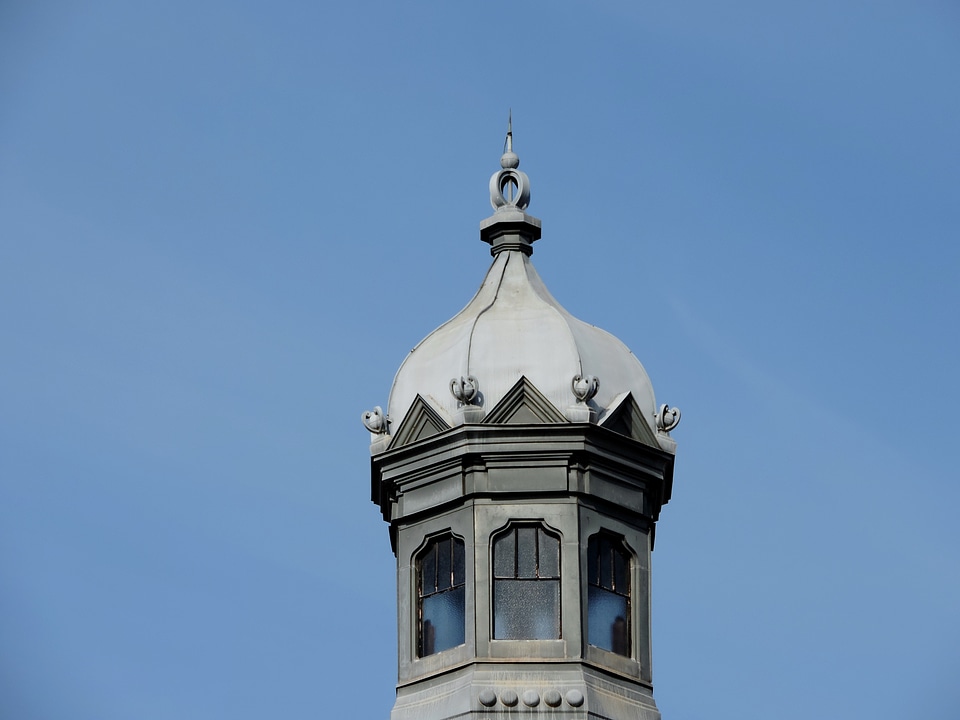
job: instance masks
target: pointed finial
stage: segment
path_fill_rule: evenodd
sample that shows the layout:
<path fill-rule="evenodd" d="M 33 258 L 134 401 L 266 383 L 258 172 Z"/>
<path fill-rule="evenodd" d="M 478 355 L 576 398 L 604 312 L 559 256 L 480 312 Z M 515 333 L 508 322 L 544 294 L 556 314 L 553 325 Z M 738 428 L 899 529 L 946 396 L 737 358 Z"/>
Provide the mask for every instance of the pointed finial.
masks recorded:
<path fill-rule="evenodd" d="M 490 181 L 491 203 L 495 210 L 503 208 L 514 208 L 524 211 L 528 205 L 530 197 L 529 180 L 525 174 L 517 169 L 520 163 L 519 158 L 513 150 L 512 123 L 512 108 L 508 116 L 508 127 L 504 145 L 504 151 L 500 160 L 502 170 L 494 174 Z"/>
<path fill-rule="evenodd" d="M 481 240 L 491 245 L 491 254 L 495 256 L 505 250 L 514 251 L 518 250 L 527 255 L 532 254 L 532 243 L 541 237 L 541 224 L 539 219 L 525 214 L 530 202 L 530 181 L 527 175 L 519 169 L 519 158 L 513 150 L 512 108 L 508 115 L 508 124 L 503 153 L 500 161 L 501 169 L 492 175 L 489 182 L 490 202 L 495 211 L 493 216 L 483 221 L 480 226 Z"/>
<path fill-rule="evenodd" d="M 505 169 L 516 169 L 519 165 L 519 157 L 513 152 L 512 121 L 512 107 L 508 115 L 508 128 L 504 145 L 504 152 L 501 158 L 501 167 Z"/>

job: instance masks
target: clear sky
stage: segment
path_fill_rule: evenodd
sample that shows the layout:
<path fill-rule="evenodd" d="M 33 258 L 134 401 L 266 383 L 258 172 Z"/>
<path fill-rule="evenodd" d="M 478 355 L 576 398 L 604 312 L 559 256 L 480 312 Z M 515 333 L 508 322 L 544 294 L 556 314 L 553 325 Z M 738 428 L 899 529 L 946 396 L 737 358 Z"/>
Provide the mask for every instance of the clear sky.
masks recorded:
<path fill-rule="evenodd" d="M 508 108 L 513 108 L 515 145 L 533 185 L 530 212 L 544 221 L 533 260 L 551 291 L 574 315 L 616 333 L 643 361 L 661 401 L 682 408 L 674 495 L 658 526 L 653 579 L 655 696 L 666 720 L 960 718 L 960 480 L 957 469 L 960 272 L 960 6 L 953 0 L 753 2 L 271 3 L 205 1 L 45 3 L 7 0 L 0 5 L 0 719 L 29 720 L 387 718 L 396 673 L 394 564 L 386 527 L 370 498 L 368 437 L 360 413 L 386 402 L 393 374 L 411 347 L 470 300 L 490 261 L 477 224 L 491 213 L 486 182 L 498 167 Z"/>

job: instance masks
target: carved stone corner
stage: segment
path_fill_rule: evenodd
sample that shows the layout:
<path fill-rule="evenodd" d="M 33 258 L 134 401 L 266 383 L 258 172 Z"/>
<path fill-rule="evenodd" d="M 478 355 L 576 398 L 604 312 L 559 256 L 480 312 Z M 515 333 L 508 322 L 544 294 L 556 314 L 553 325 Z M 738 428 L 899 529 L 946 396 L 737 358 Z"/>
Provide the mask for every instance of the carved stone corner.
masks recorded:
<path fill-rule="evenodd" d="M 371 456 L 379 454 L 387 450 L 393 438 L 391 434 L 382 434 L 372 435 L 370 447 Z"/>
<path fill-rule="evenodd" d="M 463 405 L 454 412 L 454 421 L 456 425 L 469 424 L 476 424 L 481 423 L 485 416 L 485 412 L 483 408 L 475 405 Z"/>
<path fill-rule="evenodd" d="M 657 441 L 661 448 L 664 451 L 674 455 L 676 454 L 677 443 L 666 433 L 659 430 L 656 436 Z"/>
<path fill-rule="evenodd" d="M 564 415 L 569 422 L 576 423 L 596 423 L 597 419 L 597 413 L 595 409 L 583 403 L 579 403 L 568 407 L 564 410 Z"/>

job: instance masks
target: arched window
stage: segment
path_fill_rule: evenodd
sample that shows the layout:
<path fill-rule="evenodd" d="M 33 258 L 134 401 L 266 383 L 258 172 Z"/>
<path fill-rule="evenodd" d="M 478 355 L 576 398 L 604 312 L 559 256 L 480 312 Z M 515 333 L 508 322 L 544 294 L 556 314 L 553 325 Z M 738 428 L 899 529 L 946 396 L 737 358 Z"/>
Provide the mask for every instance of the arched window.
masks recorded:
<path fill-rule="evenodd" d="M 536 525 L 516 525 L 493 539 L 493 638 L 498 639 L 559 639 L 561 635 L 560 610 L 560 542 L 558 537 Z"/>
<path fill-rule="evenodd" d="M 590 537 L 588 545 L 588 644 L 628 657 L 631 655 L 630 636 L 630 554 L 624 546 L 622 540 L 601 533 Z"/>
<path fill-rule="evenodd" d="M 448 535 L 441 538 L 431 540 L 419 555 L 416 561 L 418 601 L 418 657 L 424 657 L 463 644 L 465 640 L 465 572 L 464 541 Z"/>

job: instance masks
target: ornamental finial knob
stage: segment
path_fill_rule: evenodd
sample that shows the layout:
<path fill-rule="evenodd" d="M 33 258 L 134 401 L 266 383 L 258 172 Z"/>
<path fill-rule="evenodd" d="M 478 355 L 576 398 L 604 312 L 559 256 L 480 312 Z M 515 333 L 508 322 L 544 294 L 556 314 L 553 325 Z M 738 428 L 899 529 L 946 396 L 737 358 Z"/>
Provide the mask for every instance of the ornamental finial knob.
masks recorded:
<path fill-rule="evenodd" d="M 361 419 L 367 430 L 376 435 L 386 434 L 387 430 L 388 422 L 386 417 L 383 412 L 381 407 L 377 406 L 371 411 L 364 412 Z"/>
<path fill-rule="evenodd" d="M 666 404 L 662 404 L 656 415 L 656 422 L 658 430 L 665 432 L 670 432 L 679 424 L 681 415 L 679 408 L 675 407 L 671 408 Z"/>
<path fill-rule="evenodd" d="M 471 405 L 477 397 L 479 389 L 479 384 L 476 378 L 472 375 L 468 375 L 465 379 L 463 376 L 450 380 L 450 390 L 453 395 L 461 405 Z"/>
<path fill-rule="evenodd" d="M 599 388 L 599 381 L 596 376 L 578 374 L 572 378 L 572 390 L 578 404 L 585 403 L 595 396 Z"/>

